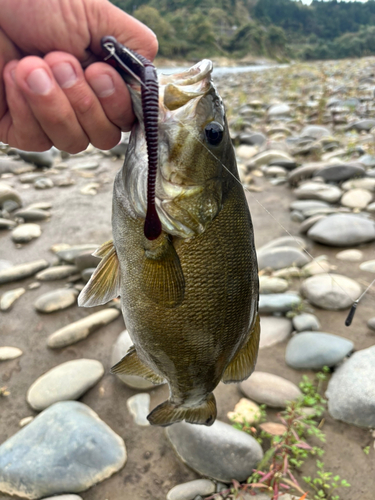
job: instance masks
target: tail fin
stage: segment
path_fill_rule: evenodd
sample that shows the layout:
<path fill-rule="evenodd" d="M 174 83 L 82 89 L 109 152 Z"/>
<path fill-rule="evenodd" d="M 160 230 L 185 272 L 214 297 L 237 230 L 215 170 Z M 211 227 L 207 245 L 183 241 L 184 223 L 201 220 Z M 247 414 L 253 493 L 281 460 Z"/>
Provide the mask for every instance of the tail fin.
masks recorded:
<path fill-rule="evenodd" d="M 202 404 L 198 406 L 189 408 L 181 405 L 176 405 L 170 402 L 169 400 L 159 405 L 149 414 L 147 418 L 152 425 L 167 426 L 184 420 L 189 423 L 196 424 L 200 424 L 209 426 L 213 424 L 216 418 L 217 412 L 216 403 L 214 395 L 210 393 Z"/>

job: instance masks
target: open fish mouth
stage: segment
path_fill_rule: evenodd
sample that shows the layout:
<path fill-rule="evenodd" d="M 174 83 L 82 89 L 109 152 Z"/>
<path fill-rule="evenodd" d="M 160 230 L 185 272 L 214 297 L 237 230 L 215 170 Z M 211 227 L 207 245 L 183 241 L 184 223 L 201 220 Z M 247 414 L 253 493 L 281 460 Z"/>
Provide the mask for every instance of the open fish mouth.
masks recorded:
<path fill-rule="evenodd" d="M 212 61 L 205 59 L 183 72 L 169 75 L 159 74 L 159 102 L 168 110 L 173 111 L 185 105 L 191 100 L 204 95 L 211 91 L 213 87 L 211 79 L 211 75 L 213 67 Z"/>

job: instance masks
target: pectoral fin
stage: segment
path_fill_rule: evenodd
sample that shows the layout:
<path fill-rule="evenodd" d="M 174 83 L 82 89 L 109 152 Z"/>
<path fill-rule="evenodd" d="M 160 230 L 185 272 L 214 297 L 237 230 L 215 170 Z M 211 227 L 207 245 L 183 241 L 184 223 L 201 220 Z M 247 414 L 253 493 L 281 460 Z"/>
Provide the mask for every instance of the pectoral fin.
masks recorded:
<path fill-rule="evenodd" d="M 156 385 L 163 383 L 164 379 L 160 376 L 155 373 L 147 366 L 140 360 L 134 347 L 131 347 L 126 355 L 115 365 L 111 368 L 111 372 L 114 373 L 130 375 L 135 375 L 143 378 L 150 381 Z"/>
<path fill-rule="evenodd" d="M 167 235 L 163 234 L 156 240 L 146 242 L 145 255 L 142 272 L 145 293 L 153 301 L 165 307 L 170 308 L 177 306 L 182 302 L 184 296 L 185 286 L 184 277 L 179 258 L 177 253 L 171 241 Z"/>
<path fill-rule="evenodd" d="M 103 244 L 94 254 L 102 259 L 88 282 L 78 297 L 78 306 L 91 307 L 101 305 L 106 303 L 120 295 L 120 273 L 118 257 L 112 240 Z"/>
<path fill-rule="evenodd" d="M 196 424 L 200 424 L 209 426 L 213 424 L 216 418 L 217 412 L 216 403 L 214 395 L 210 393 L 205 401 L 201 405 L 194 407 L 186 407 L 174 404 L 168 400 L 158 406 L 149 414 L 147 418 L 152 425 L 167 426 L 184 420 L 189 423 Z"/>
<path fill-rule="evenodd" d="M 248 341 L 237 354 L 236 356 L 227 367 L 222 378 L 223 383 L 239 382 L 249 377 L 254 370 L 259 348 L 260 334 L 260 319 L 258 314 L 253 328 Z"/>

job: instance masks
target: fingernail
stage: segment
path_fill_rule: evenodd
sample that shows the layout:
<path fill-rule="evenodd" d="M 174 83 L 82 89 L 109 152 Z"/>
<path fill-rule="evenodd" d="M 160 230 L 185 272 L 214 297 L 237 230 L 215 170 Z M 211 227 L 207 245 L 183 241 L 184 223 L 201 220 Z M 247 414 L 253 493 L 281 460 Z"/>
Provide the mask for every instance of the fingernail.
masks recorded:
<path fill-rule="evenodd" d="M 100 75 L 90 80 L 90 84 L 98 97 L 101 98 L 107 97 L 111 95 L 115 92 L 115 89 L 113 81 L 111 77 L 107 75 Z"/>
<path fill-rule="evenodd" d="M 52 66 L 52 71 L 57 82 L 61 88 L 70 88 L 75 84 L 77 80 L 77 76 L 75 71 L 71 63 L 63 62 Z"/>
<path fill-rule="evenodd" d="M 27 84 L 32 92 L 38 95 L 44 95 L 48 94 L 52 87 L 52 83 L 51 79 L 46 71 L 42 67 L 34 70 L 30 73 L 26 79 Z"/>

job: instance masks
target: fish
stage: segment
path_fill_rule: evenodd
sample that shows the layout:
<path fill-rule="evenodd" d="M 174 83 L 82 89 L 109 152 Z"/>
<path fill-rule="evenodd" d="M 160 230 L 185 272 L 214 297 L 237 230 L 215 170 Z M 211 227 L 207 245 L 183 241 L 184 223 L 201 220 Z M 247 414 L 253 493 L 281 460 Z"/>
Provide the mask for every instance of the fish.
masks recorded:
<path fill-rule="evenodd" d="M 244 191 L 239 179 L 234 149 L 231 140 L 223 102 L 212 80 L 212 61 L 204 59 L 189 69 L 175 74 L 158 76 L 158 154 L 154 199 L 157 215 L 161 225 L 155 236 L 149 239 L 145 234 L 145 223 L 148 205 L 147 183 L 148 167 L 147 144 L 141 98 L 141 84 L 133 78 L 129 88 L 136 120 L 131 132 L 126 158 L 114 181 L 112 212 L 112 240 L 105 243 L 94 253 L 102 259 L 78 299 L 79 306 L 99 306 L 120 295 L 124 320 L 133 344 L 127 353 L 112 369 L 113 373 L 141 376 L 155 384 L 168 383 L 170 397 L 151 411 L 147 418 L 152 425 L 167 426 L 184 420 L 192 424 L 212 425 L 218 413 L 213 392 L 221 380 L 225 383 L 239 382 L 249 377 L 254 370 L 260 339 L 258 268 L 252 221 Z"/>

